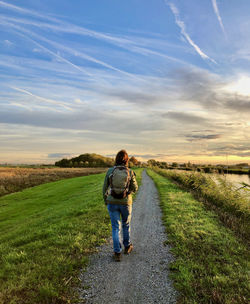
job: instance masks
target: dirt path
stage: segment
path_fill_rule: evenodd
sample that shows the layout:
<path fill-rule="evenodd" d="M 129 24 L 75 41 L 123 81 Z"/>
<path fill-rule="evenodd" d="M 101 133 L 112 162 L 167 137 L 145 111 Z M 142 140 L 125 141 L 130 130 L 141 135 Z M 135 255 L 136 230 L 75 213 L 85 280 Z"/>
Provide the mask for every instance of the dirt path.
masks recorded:
<path fill-rule="evenodd" d="M 91 257 L 90 264 L 86 272 L 81 274 L 82 288 L 80 291 L 81 298 L 83 299 L 82 303 L 102 303 L 117 304 L 128 303 L 145 304 L 158 303 L 171 304 L 176 302 L 176 298 L 177 292 L 173 289 L 172 284 L 168 276 L 168 264 L 173 259 L 169 251 L 169 247 L 163 244 L 166 239 L 166 235 L 161 220 L 161 211 L 159 205 L 158 192 L 152 180 L 144 170 L 143 175 L 142 184 L 138 193 L 137 198 L 133 205 L 131 229 L 131 237 L 134 249 L 130 255 L 123 255 L 121 262 L 114 262 L 111 257 L 112 255 L 112 242 L 111 240 L 100 248 L 99 252 Z"/>

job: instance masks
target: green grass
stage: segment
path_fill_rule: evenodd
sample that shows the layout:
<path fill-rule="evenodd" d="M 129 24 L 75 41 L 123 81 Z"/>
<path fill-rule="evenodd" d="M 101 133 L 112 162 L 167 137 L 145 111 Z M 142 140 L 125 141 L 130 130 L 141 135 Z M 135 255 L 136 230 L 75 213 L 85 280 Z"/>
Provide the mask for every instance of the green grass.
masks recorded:
<path fill-rule="evenodd" d="M 0 198 L 0 304 L 12 304 L 75 303 L 77 296 L 73 291 L 79 282 L 78 278 L 79 270 L 87 265 L 88 255 L 96 250 L 96 246 L 101 244 L 110 236 L 111 228 L 108 213 L 102 199 L 102 186 L 104 179 L 104 174 L 94 175 L 63 180 L 34 187 Z M 140 183 L 140 174 L 142 170 L 137 170 L 137 179 Z"/>
<path fill-rule="evenodd" d="M 192 192 L 192 193 L 198 200 L 202 201 L 207 208 L 217 213 L 222 223 L 233 231 L 237 236 L 241 238 L 250 245 L 250 208 L 249 191 L 244 193 L 236 190 L 236 187 L 223 179 L 219 178 L 217 183 L 207 174 L 195 172 L 190 173 L 177 171 L 165 170 L 154 168 L 154 171 L 176 182 L 185 189 Z"/>
<path fill-rule="evenodd" d="M 212 211 L 206 209 L 202 203 L 194 199 L 191 194 L 182 190 L 171 181 L 151 170 L 147 170 L 149 175 L 153 178 L 159 192 L 163 214 L 163 219 L 168 235 L 168 240 L 172 247 L 172 251 L 175 257 L 175 261 L 170 265 L 171 275 L 174 281 L 175 286 L 180 293 L 180 298 L 178 303 L 197 304 L 207 303 L 216 304 L 239 304 L 248 303 L 250 294 L 249 285 L 249 256 L 247 246 L 239 239 L 235 235 L 230 229 L 222 225 L 217 214 Z"/>

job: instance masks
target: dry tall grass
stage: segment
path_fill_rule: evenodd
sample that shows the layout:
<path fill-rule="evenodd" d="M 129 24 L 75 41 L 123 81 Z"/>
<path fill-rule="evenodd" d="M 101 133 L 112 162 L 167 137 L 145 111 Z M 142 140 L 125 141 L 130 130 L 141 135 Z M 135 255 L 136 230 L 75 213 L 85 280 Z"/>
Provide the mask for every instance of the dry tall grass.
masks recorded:
<path fill-rule="evenodd" d="M 32 187 L 41 184 L 62 179 L 83 176 L 105 172 L 107 168 L 20 168 L 0 167 L 0 196 L 19 191 L 29 187 Z"/>

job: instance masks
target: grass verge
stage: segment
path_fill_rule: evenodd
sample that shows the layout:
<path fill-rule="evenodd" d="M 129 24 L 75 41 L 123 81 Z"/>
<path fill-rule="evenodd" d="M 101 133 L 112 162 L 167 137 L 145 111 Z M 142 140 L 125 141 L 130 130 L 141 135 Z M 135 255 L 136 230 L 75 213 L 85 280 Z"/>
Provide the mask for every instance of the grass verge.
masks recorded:
<path fill-rule="evenodd" d="M 88 261 L 88 255 L 96 250 L 96 246 L 102 244 L 110 234 L 111 228 L 108 213 L 102 199 L 102 186 L 104 179 L 104 174 L 93 175 L 63 180 L 41 185 L 12 194 L 0 198 L 0 304 L 31 304 L 76 303 L 78 296 L 72 292 L 79 283 L 78 278 L 79 270 L 85 267 Z M 141 170 L 137 170 L 137 179 L 140 183 L 140 176 Z"/>
<path fill-rule="evenodd" d="M 249 295 L 249 257 L 247 246 L 240 240 L 235 235 L 231 230 L 222 225 L 217 216 L 214 212 L 205 209 L 203 203 L 194 199 L 191 194 L 186 192 L 166 178 L 151 170 L 147 170 L 148 174 L 152 177 L 158 189 L 160 197 L 163 214 L 163 219 L 168 235 L 169 242 L 173 247 L 171 249 L 175 257 L 175 261 L 170 265 L 171 275 L 175 283 L 175 287 L 179 291 L 181 295 L 178 303 L 195 304 L 209 303 L 214 304 L 242 304 L 248 303 Z"/>
<path fill-rule="evenodd" d="M 213 210 L 217 214 L 224 225 L 228 227 L 233 231 L 241 238 L 250 245 L 250 207 L 249 192 L 246 191 L 245 194 L 239 191 L 230 183 L 221 178 L 217 180 L 217 184 L 209 175 L 196 172 L 189 173 L 185 172 L 179 172 L 175 170 L 165 170 L 154 168 L 154 171 L 176 182 L 185 189 L 192 192 L 197 199 L 202 201 L 205 204 L 206 208 Z"/>

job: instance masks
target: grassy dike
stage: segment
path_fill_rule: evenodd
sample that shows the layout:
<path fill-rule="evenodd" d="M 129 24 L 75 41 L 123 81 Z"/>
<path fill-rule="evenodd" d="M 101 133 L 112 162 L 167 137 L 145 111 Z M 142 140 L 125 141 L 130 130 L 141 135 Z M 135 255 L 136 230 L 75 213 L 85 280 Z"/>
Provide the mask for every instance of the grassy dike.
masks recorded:
<path fill-rule="evenodd" d="M 238 239 L 230 229 L 222 225 L 217 215 L 212 211 L 206 210 L 203 204 L 193 198 L 191 194 L 184 191 L 177 187 L 173 182 L 151 170 L 147 170 L 148 174 L 154 180 L 159 192 L 163 214 L 163 219 L 168 235 L 168 240 L 171 245 L 175 260 L 170 266 L 171 275 L 175 283 L 175 286 L 180 293 L 180 298 L 178 303 L 197 304 L 207 303 L 222 304 L 239 304 L 248 303 L 250 294 L 249 285 L 249 255 L 247 247 L 242 240 Z"/>
<path fill-rule="evenodd" d="M 250 203 L 249 192 L 242 193 L 241 191 L 237 191 L 237 187 L 223 179 L 218 177 L 216 182 L 211 178 L 209 174 L 194 172 L 188 173 L 175 170 L 164 170 L 155 167 L 153 170 L 163 176 L 168 178 L 176 183 L 183 189 L 193 194 L 195 198 L 204 203 L 207 209 L 214 211 L 224 225 L 232 230 L 240 238 L 250 246 Z"/>
<path fill-rule="evenodd" d="M 97 174 L 84 177 L 79 177 L 41 185 L 12 194 L 0 198 L 0 304 L 32 304 L 75 303 L 77 295 L 73 294 L 74 287 L 79 284 L 78 278 L 79 270 L 87 265 L 89 254 L 95 251 L 97 246 L 103 243 L 110 234 L 111 228 L 108 213 L 102 199 L 102 186 L 104 179 L 104 174 Z M 141 169 L 137 169 L 137 179 L 140 183 Z"/>

